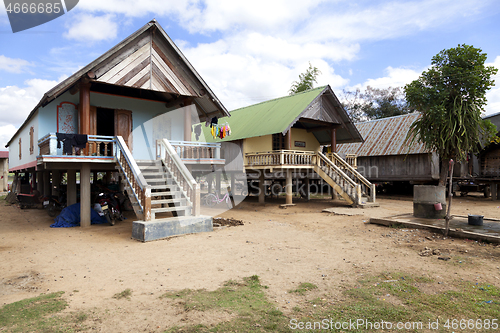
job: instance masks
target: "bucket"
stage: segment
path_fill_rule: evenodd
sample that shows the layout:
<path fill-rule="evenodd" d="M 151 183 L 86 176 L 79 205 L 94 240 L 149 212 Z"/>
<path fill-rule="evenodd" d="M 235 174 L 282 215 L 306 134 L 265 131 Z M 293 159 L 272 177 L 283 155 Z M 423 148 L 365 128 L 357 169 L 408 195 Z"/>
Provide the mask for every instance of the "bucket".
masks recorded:
<path fill-rule="evenodd" d="M 435 202 L 434 207 L 436 211 L 441 211 L 442 209 L 442 205 L 439 201 L 438 203 L 436 203 Z"/>
<path fill-rule="evenodd" d="M 469 225 L 482 226 L 483 224 L 483 217 L 485 216 L 477 215 L 468 215 L 468 223 Z"/>

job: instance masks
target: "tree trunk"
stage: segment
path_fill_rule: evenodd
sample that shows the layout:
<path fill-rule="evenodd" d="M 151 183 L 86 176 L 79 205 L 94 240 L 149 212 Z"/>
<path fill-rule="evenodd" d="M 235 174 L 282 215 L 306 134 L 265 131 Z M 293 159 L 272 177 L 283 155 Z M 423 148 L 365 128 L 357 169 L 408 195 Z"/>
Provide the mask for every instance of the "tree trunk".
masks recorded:
<path fill-rule="evenodd" d="M 440 177 L 439 182 L 439 186 L 446 186 L 447 179 L 449 171 L 449 160 L 447 160 L 441 159 Z"/>
<path fill-rule="evenodd" d="M 446 237 L 448 236 L 449 228 L 449 224 L 451 216 L 450 216 L 452 201 L 452 184 L 454 165 L 454 161 L 451 159 L 449 162 L 449 171 L 450 175 L 449 184 L 449 188 L 448 192 L 449 202 L 447 212 L 445 219 L 445 229 L 444 236 Z"/>

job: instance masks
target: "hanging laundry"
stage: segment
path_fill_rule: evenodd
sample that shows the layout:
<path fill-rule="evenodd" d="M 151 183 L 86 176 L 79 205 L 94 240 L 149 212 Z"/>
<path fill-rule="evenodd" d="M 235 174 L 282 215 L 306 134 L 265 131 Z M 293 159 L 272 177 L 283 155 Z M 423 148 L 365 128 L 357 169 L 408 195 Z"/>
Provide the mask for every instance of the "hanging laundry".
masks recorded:
<path fill-rule="evenodd" d="M 213 117 L 211 120 L 211 126 L 217 125 L 218 123 L 218 119 L 217 117 Z"/>

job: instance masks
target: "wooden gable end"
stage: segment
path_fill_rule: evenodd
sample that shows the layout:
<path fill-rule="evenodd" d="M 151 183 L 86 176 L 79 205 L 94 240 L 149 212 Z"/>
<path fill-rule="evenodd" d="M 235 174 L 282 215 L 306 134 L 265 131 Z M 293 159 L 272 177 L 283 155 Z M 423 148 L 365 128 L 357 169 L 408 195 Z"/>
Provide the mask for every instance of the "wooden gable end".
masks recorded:
<path fill-rule="evenodd" d="M 189 70 L 179 59 L 176 53 L 163 38 L 150 29 L 141 34 L 103 62 L 97 65 L 93 70 L 97 82 L 136 88 L 145 89 L 177 95 L 199 97 L 196 91 L 194 81 L 188 77 Z"/>
<path fill-rule="evenodd" d="M 336 124 L 341 124 L 342 122 L 337 111 L 335 106 L 327 96 L 323 95 L 318 98 L 309 106 L 305 112 L 301 114 L 301 118 L 305 118 L 324 122 Z"/>

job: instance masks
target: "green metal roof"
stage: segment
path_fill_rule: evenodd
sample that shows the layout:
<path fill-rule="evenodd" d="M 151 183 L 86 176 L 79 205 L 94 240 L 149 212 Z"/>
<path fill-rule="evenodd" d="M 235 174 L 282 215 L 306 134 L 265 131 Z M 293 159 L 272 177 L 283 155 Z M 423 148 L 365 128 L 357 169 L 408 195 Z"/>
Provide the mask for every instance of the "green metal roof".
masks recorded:
<path fill-rule="evenodd" d="M 323 86 L 295 94 L 263 102 L 229 112 L 232 115 L 228 118 L 223 118 L 219 119 L 219 124 L 228 123 L 231 129 L 231 135 L 223 139 L 218 138 L 214 140 L 210 132 L 212 128 L 203 126 L 202 127 L 206 142 L 217 142 L 230 141 L 278 133 L 284 133 L 306 108 L 324 91 L 327 86 Z"/>

